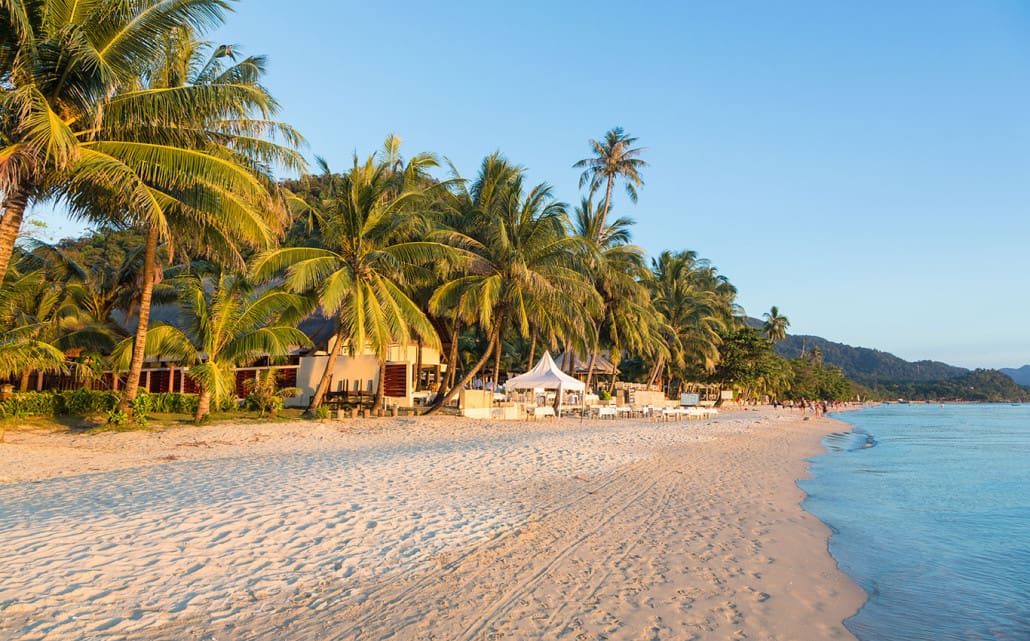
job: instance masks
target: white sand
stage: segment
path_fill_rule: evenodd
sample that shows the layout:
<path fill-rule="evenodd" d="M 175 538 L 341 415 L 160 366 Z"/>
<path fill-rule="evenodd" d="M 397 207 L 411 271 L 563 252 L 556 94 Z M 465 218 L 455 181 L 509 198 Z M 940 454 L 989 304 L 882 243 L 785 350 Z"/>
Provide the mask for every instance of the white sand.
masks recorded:
<path fill-rule="evenodd" d="M 561 421 L 491 424 L 445 417 L 253 426 L 217 426 L 89 436 L 10 430 L 0 452 L 0 524 L 0 639 L 300 639 L 733 639 L 788 640 L 853 639 L 840 623 L 864 601 L 863 592 L 837 571 L 826 549 L 827 528 L 798 507 L 803 495 L 795 484 L 823 434 L 844 427 L 824 418 L 802 422 L 796 412 L 740 412 L 701 422 Z"/>

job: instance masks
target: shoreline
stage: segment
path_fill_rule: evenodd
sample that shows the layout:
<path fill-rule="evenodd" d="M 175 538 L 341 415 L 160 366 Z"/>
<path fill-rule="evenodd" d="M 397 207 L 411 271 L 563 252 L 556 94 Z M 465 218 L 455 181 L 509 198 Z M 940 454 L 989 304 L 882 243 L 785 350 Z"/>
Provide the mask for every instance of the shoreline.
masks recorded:
<path fill-rule="evenodd" d="M 8 575 L 0 585 L 0 633 L 27 639 L 122 638 L 372 639 L 393 628 L 398 639 L 516 638 L 854 639 L 841 623 L 865 602 L 865 593 L 840 572 L 827 547 L 830 529 L 800 506 L 806 494 L 798 487 L 823 437 L 844 423 L 768 409 L 728 411 L 715 420 L 666 423 L 573 420 L 499 423 L 445 417 L 244 426 L 221 425 L 87 436 L 12 430 L 0 450 L 0 492 L 6 525 L 0 525 L 0 564 Z M 81 509 L 67 506 L 74 498 L 68 485 L 88 495 Z M 68 479 L 53 483 L 10 484 L 59 477 Z M 112 507 L 99 499 L 121 493 Z M 72 585 L 55 597 L 53 585 Z M 86 529 L 93 542 L 75 539 Z"/>

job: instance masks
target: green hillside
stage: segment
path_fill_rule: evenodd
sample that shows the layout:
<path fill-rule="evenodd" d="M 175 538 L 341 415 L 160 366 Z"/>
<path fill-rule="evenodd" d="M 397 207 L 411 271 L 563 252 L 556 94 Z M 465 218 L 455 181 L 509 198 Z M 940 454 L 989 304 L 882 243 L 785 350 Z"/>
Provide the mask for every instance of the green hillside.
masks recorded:
<path fill-rule="evenodd" d="M 909 362 L 889 353 L 873 349 L 852 346 L 830 341 L 820 337 L 801 335 L 790 335 L 776 345 L 776 351 L 785 357 L 794 358 L 817 349 L 821 352 L 824 362 L 839 367 L 849 379 L 869 387 L 902 382 L 929 382 L 949 379 L 966 374 L 969 370 L 934 361 Z"/>
<path fill-rule="evenodd" d="M 1005 402 L 1030 400 L 1030 388 L 1019 386 L 1008 376 L 996 370 L 977 369 L 955 378 L 939 381 L 926 382 L 896 383 L 884 385 L 881 389 L 887 397 L 915 400 L 941 401 Z"/>

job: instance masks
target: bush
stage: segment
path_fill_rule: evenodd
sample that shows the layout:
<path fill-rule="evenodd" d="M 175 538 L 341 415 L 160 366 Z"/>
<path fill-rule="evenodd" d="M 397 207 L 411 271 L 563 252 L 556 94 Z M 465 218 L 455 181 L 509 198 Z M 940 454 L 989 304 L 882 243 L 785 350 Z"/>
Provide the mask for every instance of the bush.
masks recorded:
<path fill-rule="evenodd" d="M 114 409 L 119 400 L 119 396 L 116 392 L 102 391 L 94 391 L 86 389 L 80 389 L 75 391 L 59 393 L 60 403 L 56 409 L 57 414 L 61 414 L 81 416 L 98 413 L 105 413 Z"/>
<path fill-rule="evenodd" d="M 58 393 L 48 392 L 25 392 L 23 393 L 16 393 L 8 400 L 0 403 L 0 416 L 4 417 L 57 416 L 60 405 Z"/>
<path fill-rule="evenodd" d="M 198 396 L 194 394 L 183 394 L 170 392 L 160 393 L 154 393 L 140 392 L 137 398 L 138 406 L 146 413 L 164 413 L 191 414 L 195 413 L 198 403 Z"/>
<path fill-rule="evenodd" d="M 277 415 L 283 408 L 285 399 L 300 395 L 301 389 L 294 387 L 279 387 L 279 375 L 273 370 L 268 370 L 265 374 L 257 374 L 256 378 L 245 381 L 244 386 L 247 393 L 246 399 L 249 408 L 259 410 L 261 418 L 267 413 Z"/>
<path fill-rule="evenodd" d="M 0 403 L 0 418 L 11 417 L 50 417 L 67 415 L 80 416 L 92 414 L 110 414 L 117 406 L 120 396 L 119 392 L 79 389 L 74 391 L 54 392 L 33 392 L 15 393 L 11 399 Z M 197 406 L 197 395 L 172 393 L 151 394 L 141 391 L 133 405 L 134 412 L 144 415 L 156 412 L 162 413 L 193 414 Z"/>

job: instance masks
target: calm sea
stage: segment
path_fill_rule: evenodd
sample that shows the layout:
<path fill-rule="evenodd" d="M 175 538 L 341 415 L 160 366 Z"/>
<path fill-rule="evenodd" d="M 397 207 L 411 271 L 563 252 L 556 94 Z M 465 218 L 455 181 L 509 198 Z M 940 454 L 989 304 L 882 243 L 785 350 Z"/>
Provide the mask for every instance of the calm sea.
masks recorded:
<path fill-rule="evenodd" d="M 831 435 L 824 441 L 830 452 L 814 459 L 811 479 L 800 484 L 809 495 L 804 506 L 834 529 L 829 548 L 843 570 L 870 595 L 867 604 L 846 624 L 861 641 L 1030 640 L 1030 405 L 890 405 L 837 415 L 852 425 L 852 432 Z"/>

